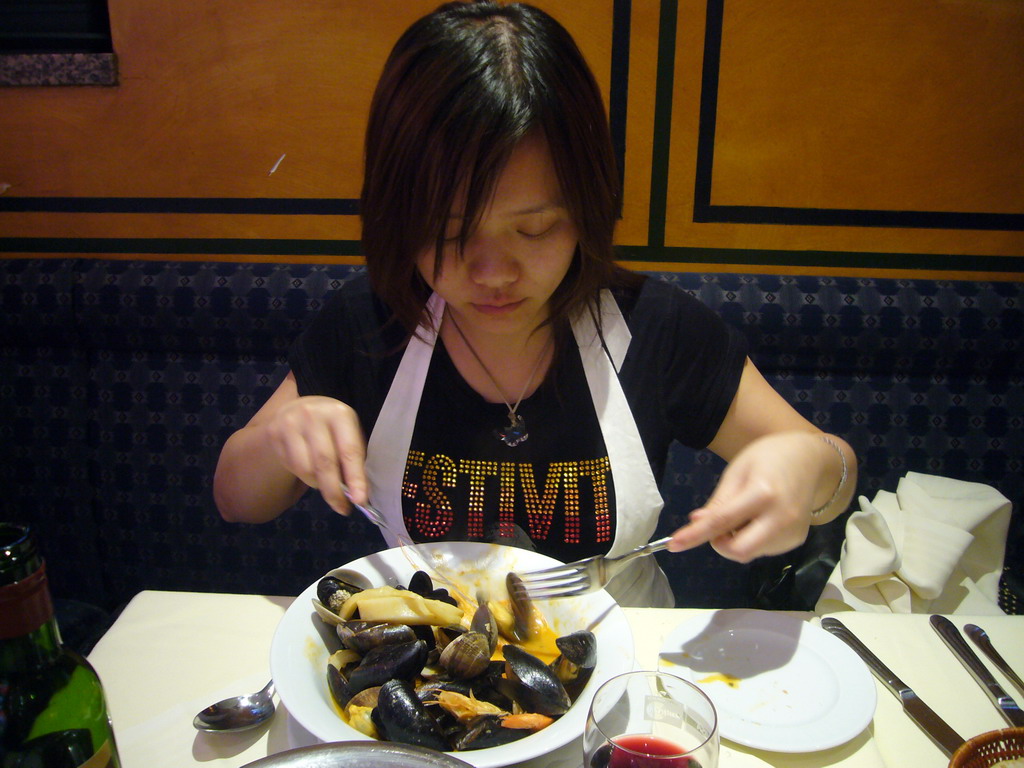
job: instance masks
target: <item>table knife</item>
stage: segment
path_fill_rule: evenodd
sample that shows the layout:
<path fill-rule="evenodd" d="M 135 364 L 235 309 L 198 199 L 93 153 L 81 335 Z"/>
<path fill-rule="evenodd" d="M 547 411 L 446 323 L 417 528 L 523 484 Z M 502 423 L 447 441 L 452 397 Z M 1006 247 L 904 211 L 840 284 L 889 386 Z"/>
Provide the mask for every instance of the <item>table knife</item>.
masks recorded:
<path fill-rule="evenodd" d="M 872 672 L 900 701 L 904 711 L 936 744 L 948 758 L 965 741 L 903 682 L 838 619 L 827 617 L 821 620 L 821 627 L 843 641 L 854 650 L 867 665 Z"/>
<path fill-rule="evenodd" d="M 1007 721 L 1012 726 L 1024 727 L 1024 713 L 1017 704 L 1003 689 L 963 638 L 956 626 L 946 617 L 937 614 L 930 617 L 930 622 L 932 626 L 946 644 L 985 691 Z"/>
<path fill-rule="evenodd" d="M 974 642 L 1018 689 L 1024 695 L 1024 683 L 995 648 L 991 642 L 986 632 L 980 627 L 971 623 L 964 625 L 964 631 Z"/>

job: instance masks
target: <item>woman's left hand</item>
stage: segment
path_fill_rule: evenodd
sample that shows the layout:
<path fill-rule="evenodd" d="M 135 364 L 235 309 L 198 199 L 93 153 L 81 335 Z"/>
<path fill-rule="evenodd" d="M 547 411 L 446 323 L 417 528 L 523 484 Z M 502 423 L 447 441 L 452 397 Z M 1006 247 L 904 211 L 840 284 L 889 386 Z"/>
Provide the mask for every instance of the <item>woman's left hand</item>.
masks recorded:
<path fill-rule="evenodd" d="M 766 435 L 750 442 L 728 464 L 714 492 L 705 505 L 691 513 L 689 522 L 673 534 L 669 551 L 683 551 L 707 542 L 719 553 L 730 560 L 745 563 L 761 556 L 779 554 L 794 549 L 806 540 L 821 476 L 835 477 L 834 471 L 828 471 L 829 460 L 836 461 L 836 450 L 821 439 L 821 434 L 807 431 L 791 431 Z"/>

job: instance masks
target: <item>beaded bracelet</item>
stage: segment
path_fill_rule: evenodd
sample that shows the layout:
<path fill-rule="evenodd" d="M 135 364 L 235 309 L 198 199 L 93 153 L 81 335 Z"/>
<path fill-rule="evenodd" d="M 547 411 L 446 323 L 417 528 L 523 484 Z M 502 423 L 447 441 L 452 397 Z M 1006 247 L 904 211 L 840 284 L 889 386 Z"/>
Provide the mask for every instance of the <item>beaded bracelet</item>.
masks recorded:
<path fill-rule="evenodd" d="M 844 489 L 848 478 L 848 470 L 847 461 L 844 453 L 838 444 L 827 435 L 820 435 L 822 440 L 836 450 L 840 457 L 842 464 L 842 471 L 840 480 L 835 491 L 829 500 L 823 506 L 811 511 L 811 517 L 815 518 L 820 516 L 834 504 Z"/>

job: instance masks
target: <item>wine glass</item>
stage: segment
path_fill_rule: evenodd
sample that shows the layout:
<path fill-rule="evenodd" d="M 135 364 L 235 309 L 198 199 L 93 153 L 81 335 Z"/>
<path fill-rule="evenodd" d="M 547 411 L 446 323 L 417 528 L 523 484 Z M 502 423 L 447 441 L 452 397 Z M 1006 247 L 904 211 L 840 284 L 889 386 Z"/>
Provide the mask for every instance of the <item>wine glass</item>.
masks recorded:
<path fill-rule="evenodd" d="M 635 671 L 612 677 L 597 690 L 590 707 L 584 733 L 584 768 L 717 768 L 720 745 L 717 714 L 711 700 L 697 686 L 674 675 L 655 671 Z"/>

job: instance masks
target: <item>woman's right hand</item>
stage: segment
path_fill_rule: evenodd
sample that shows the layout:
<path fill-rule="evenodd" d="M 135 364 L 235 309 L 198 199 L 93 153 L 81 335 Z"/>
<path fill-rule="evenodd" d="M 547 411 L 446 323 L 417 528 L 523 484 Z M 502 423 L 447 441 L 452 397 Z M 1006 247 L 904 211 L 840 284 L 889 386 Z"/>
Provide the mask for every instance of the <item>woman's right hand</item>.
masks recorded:
<path fill-rule="evenodd" d="M 302 396 L 289 401 L 276 410 L 266 425 L 266 432 L 271 447 L 283 467 L 308 486 L 319 489 L 326 502 L 337 512 L 347 515 L 351 510 L 342 489 L 344 482 L 355 501 L 364 502 L 367 497 L 367 486 L 364 469 L 365 442 L 357 415 L 351 407 L 340 401 L 326 396 Z"/>

